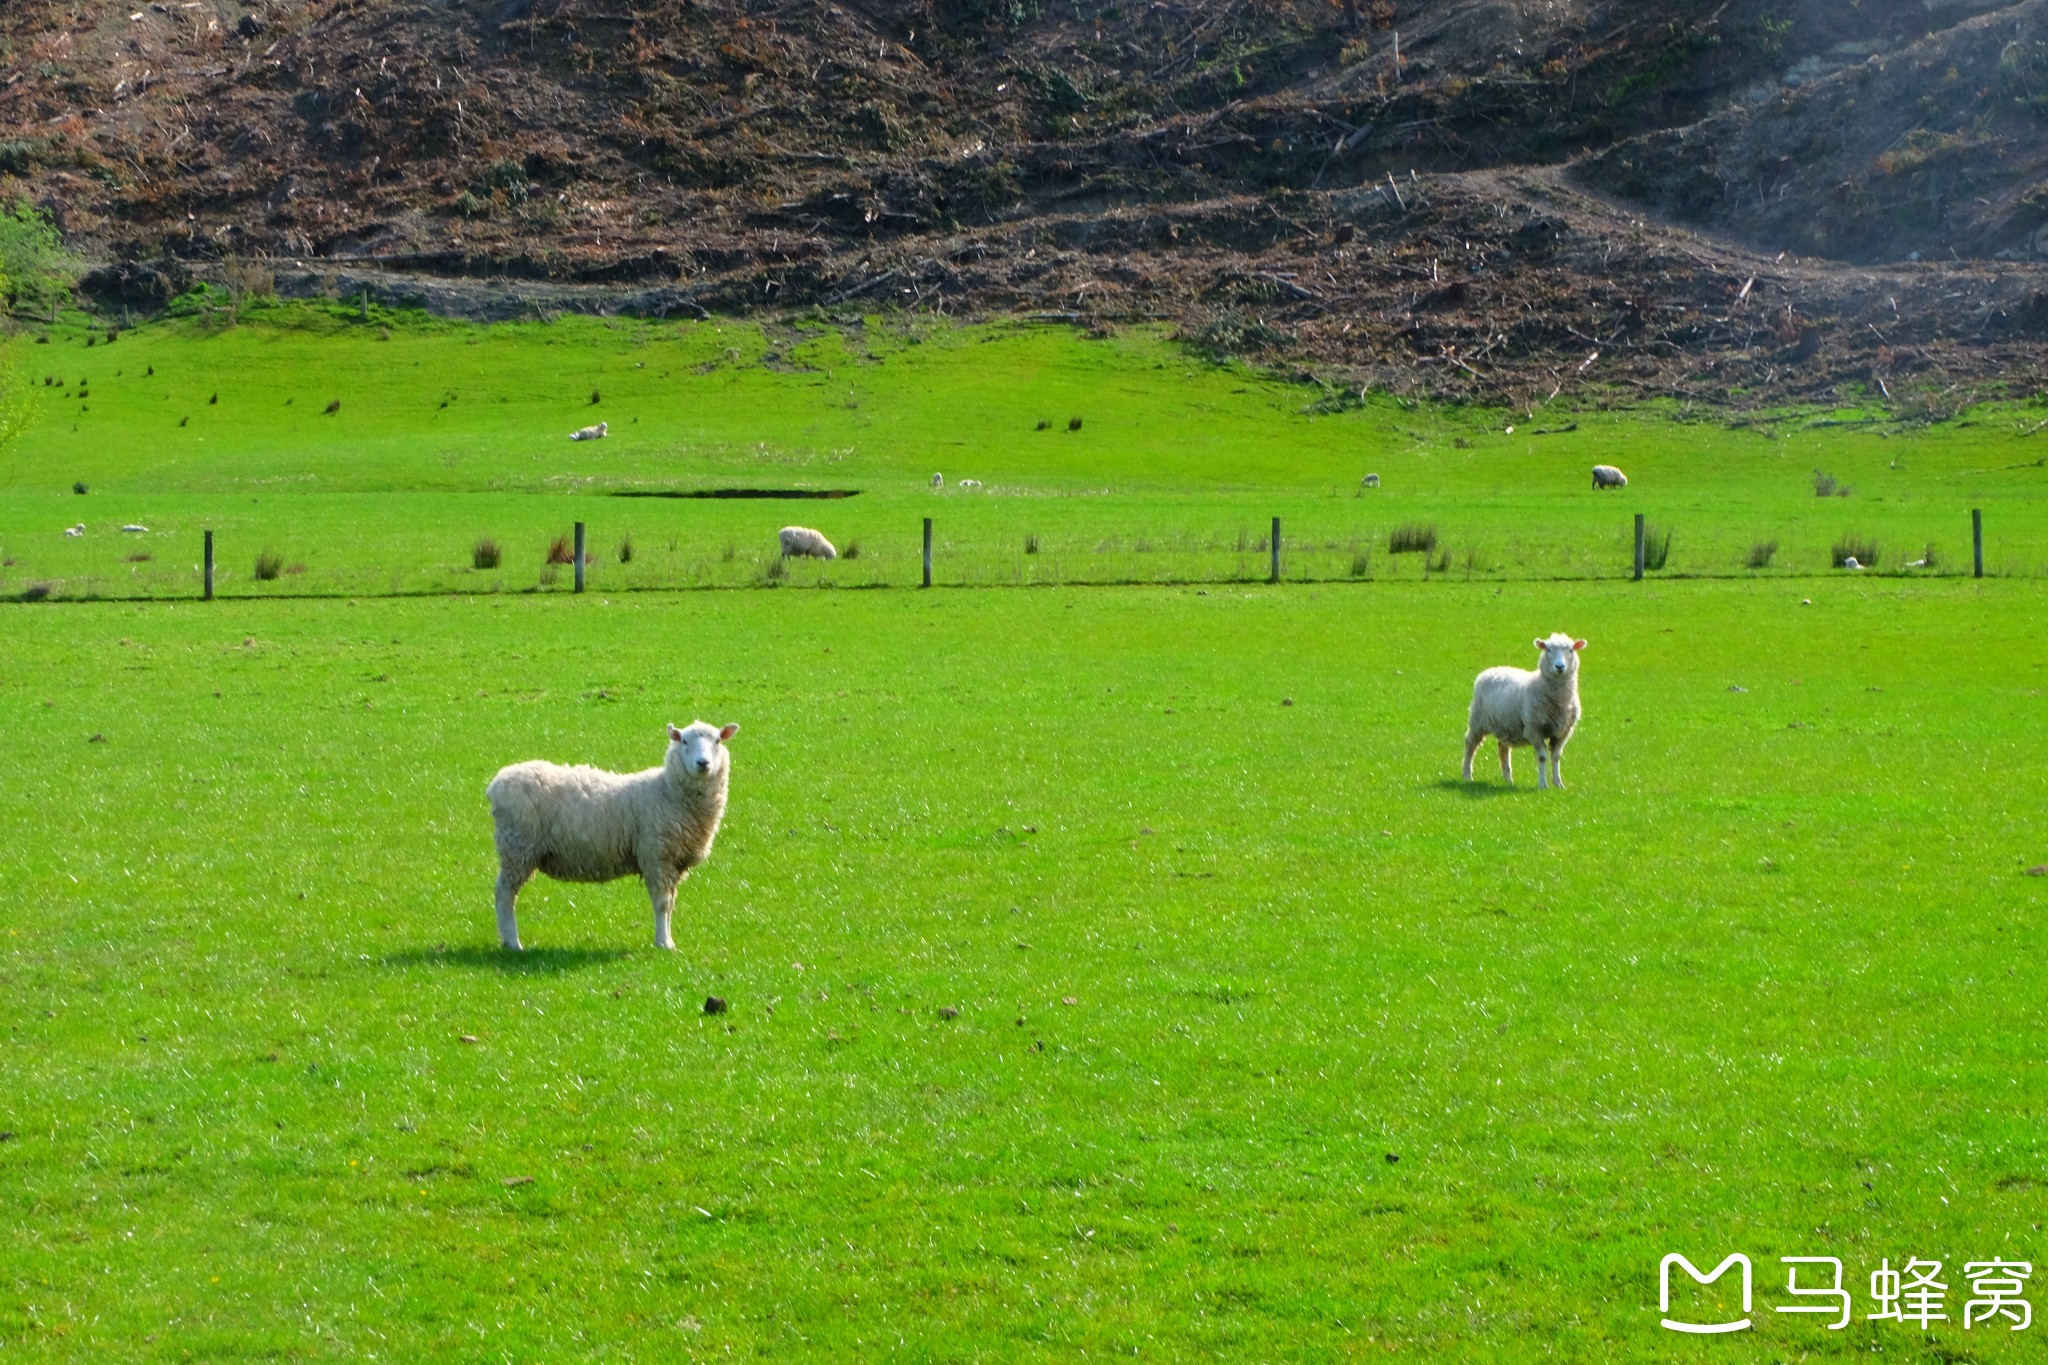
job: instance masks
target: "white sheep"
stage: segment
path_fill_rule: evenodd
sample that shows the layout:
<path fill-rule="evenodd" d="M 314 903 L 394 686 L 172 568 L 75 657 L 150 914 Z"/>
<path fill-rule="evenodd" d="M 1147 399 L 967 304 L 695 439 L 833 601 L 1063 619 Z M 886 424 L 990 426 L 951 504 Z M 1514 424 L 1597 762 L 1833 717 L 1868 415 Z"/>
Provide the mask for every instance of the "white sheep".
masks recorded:
<path fill-rule="evenodd" d="M 930 486 L 934 488 L 941 488 L 944 484 L 944 478 L 942 473 L 935 472 L 931 477 Z"/>
<path fill-rule="evenodd" d="M 601 422 L 592 426 L 587 426 L 572 433 L 569 438 L 573 441 L 585 441 L 605 438 L 608 433 L 608 422 Z"/>
<path fill-rule="evenodd" d="M 797 526 L 786 526 L 779 531 L 778 537 L 781 554 L 785 557 L 812 557 L 832 560 L 838 558 L 836 549 L 823 534 L 813 529 Z"/>
<path fill-rule="evenodd" d="M 138 524 L 125 524 L 120 528 L 123 533 L 146 534 L 149 529 L 146 525 Z"/>
<path fill-rule="evenodd" d="M 1628 481 L 1626 475 L 1614 465 L 1599 464 L 1592 467 L 1593 488 L 1597 491 L 1609 488 L 1626 488 Z"/>
<path fill-rule="evenodd" d="M 957 486 L 962 489 L 983 487 L 982 481 L 970 478 L 964 478 L 959 481 Z"/>
<path fill-rule="evenodd" d="M 670 920 L 679 881 L 708 858 L 727 803 L 730 757 L 726 744 L 739 728 L 731 723 L 720 729 L 699 721 L 685 729 L 669 726 L 669 745 L 662 766 L 630 774 L 536 760 L 503 767 L 487 786 L 501 866 L 496 886 L 496 911 L 501 941 L 508 950 L 521 950 L 516 921 L 516 896 L 537 870 L 564 882 L 602 882 L 638 873 L 647 887 L 654 914 L 656 947 L 673 949 Z"/>
<path fill-rule="evenodd" d="M 78 523 L 65 529 L 63 533 L 65 537 L 72 538 L 82 537 L 85 533 L 85 523 Z"/>
<path fill-rule="evenodd" d="M 1470 781 L 1475 753 L 1488 735 L 1496 737 L 1503 779 L 1512 785 L 1511 748 L 1518 745 L 1534 746 L 1539 766 L 1539 789 L 1546 786 L 1546 764 L 1550 780 L 1562 789 L 1561 755 L 1581 716 L 1578 688 L 1579 654 L 1587 641 L 1556 633 L 1534 642 L 1541 655 L 1535 672 L 1507 666 L 1486 669 L 1476 677 L 1465 742 L 1463 777 Z"/>
<path fill-rule="evenodd" d="M 1376 473 L 1369 473 L 1362 479 L 1362 486 L 1368 488 L 1376 488 L 1380 486 L 1380 476 Z"/>
<path fill-rule="evenodd" d="M 1852 556 L 1845 556 L 1840 567 L 1847 570 L 1856 571 L 1862 570 L 1864 566 L 1860 564 L 1856 557 Z"/>

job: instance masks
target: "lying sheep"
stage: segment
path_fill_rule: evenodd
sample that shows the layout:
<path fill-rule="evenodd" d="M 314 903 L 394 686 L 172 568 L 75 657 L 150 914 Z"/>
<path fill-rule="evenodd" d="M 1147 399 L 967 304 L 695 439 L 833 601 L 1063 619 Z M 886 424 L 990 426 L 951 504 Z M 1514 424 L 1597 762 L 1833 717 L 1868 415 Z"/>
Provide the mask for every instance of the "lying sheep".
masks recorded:
<path fill-rule="evenodd" d="M 139 524 L 125 524 L 120 528 L 123 533 L 146 534 L 149 528 L 145 525 Z"/>
<path fill-rule="evenodd" d="M 1626 475 L 1615 466 L 1604 464 L 1592 466 L 1593 487 L 1596 491 L 1611 488 L 1626 488 L 1628 481 Z"/>
<path fill-rule="evenodd" d="M 79 523 L 65 529 L 63 533 L 66 537 L 73 538 L 82 537 L 85 533 L 85 523 Z"/>
<path fill-rule="evenodd" d="M 1587 641 L 1556 633 L 1534 642 L 1541 655 L 1536 672 L 1505 666 L 1486 669 L 1476 677 L 1465 742 L 1463 778 L 1471 781 L 1474 755 L 1488 734 L 1496 737 L 1503 779 L 1512 785 L 1511 746 L 1533 745 L 1539 766 L 1539 789 L 1546 787 L 1546 762 L 1549 779 L 1562 789 L 1561 755 L 1581 716 L 1578 688 L 1579 653 Z"/>
<path fill-rule="evenodd" d="M 781 529 L 778 535 L 781 554 L 785 557 L 812 557 L 832 560 L 837 558 L 837 550 L 818 530 L 796 526 L 789 526 Z"/>
<path fill-rule="evenodd" d="M 1362 479 L 1362 486 L 1368 488 L 1376 488 L 1380 486 L 1380 476 L 1376 473 L 1369 473 Z"/>
<path fill-rule="evenodd" d="M 957 486 L 962 489 L 975 488 L 979 488 L 983 487 L 982 481 L 970 478 L 964 478 L 959 481 Z"/>
<path fill-rule="evenodd" d="M 620 774 L 585 766 L 563 766 L 536 760 L 503 767 L 487 786 L 501 866 L 496 886 L 496 911 L 502 944 L 513 952 L 522 949 L 516 923 L 516 896 L 537 870 L 564 882 L 600 882 L 638 873 L 647 887 L 654 914 L 656 947 L 673 949 L 670 920 L 679 881 L 708 858 L 727 803 L 730 759 L 726 744 L 739 728 L 695 722 L 685 730 L 671 725 L 664 765 L 633 774 Z"/>
<path fill-rule="evenodd" d="M 1840 567 L 1846 570 L 1857 571 L 1862 570 L 1864 566 L 1853 555 L 1843 557 Z"/>
<path fill-rule="evenodd" d="M 569 438 L 573 441 L 585 441 L 605 438 L 608 433 L 608 422 L 601 422 L 592 426 L 587 426 L 572 433 Z"/>

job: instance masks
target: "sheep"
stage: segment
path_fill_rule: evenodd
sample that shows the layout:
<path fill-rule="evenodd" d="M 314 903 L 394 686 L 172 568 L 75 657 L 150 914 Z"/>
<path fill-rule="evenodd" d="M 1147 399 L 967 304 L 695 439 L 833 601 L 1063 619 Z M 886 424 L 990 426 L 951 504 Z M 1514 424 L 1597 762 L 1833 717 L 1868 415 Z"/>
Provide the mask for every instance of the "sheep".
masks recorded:
<path fill-rule="evenodd" d="M 1511 748 L 1517 745 L 1533 745 L 1539 766 L 1539 790 L 1547 785 L 1546 776 L 1560 789 L 1564 786 L 1561 771 L 1562 752 L 1581 716 L 1577 682 L 1579 665 L 1578 653 L 1587 641 L 1556 633 L 1534 642 L 1541 655 L 1536 672 L 1505 666 L 1486 669 L 1476 677 L 1465 740 L 1463 778 L 1471 781 L 1474 755 L 1489 733 L 1497 739 L 1503 780 L 1512 785 Z"/>
<path fill-rule="evenodd" d="M 85 523 L 78 523 L 65 529 L 63 533 L 65 537 L 70 538 L 82 537 L 85 533 Z"/>
<path fill-rule="evenodd" d="M 141 524 L 125 524 L 120 528 L 123 533 L 140 534 L 146 534 L 150 528 Z"/>
<path fill-rule="evenodd" d="M 832 560 L 837 558 L 837 551 L 822 533 L 812 529 L 798 526 L 786 526 L 779 531 L 778 537 L 781 554 L 785 557 L 812 557 Z"/>
<path fill-rule="evenodd" d="M 1369 473 L 1362 479 L 1362 486 L 1368 488 L 1376 488 L 1380 486 L 1380 476 L 1376 473 Z"/>
<path fill-rule="evenodd" d="M 1597 491 L 1609 488 L 1625 488 L 1629 482 L 1626 476 L 1620 469 L 1611 465 L 1600 464 L 1592 467 L 1593 488 Z"/>
<path fill-rule="evenodd" d="M 935 472 L 931 477 L 930 486 L 935 489 L 944 487 L 944 477 L 942 473 Z"/>
<path fill-rule="evenodd" d="M 1864 566 L 1862 566 L 1855 556 L 1852 555 L 1844 557 L 1840 567 L 1846 570 L 1857 571 L 1862 570 Z"/>
<path fill-rule="evenodd" d="M 500 865 L 496 888 L 496 912 L 502 945 L 513 952 L 522 950 L 516 922 L 516 896 L 537 870 L 564 882 L 602 882 L 638 873 L 645 883 L 653 909 L 656 947 L 674 949 L 670 923 L 678 882 L 709 857 L 727 802 L 730 765 L 728 743 L 739 726 L 714 727 L 699 720 L 686 729 L 668 726 L 669 743 L 662 766 L 630 774 L 533 760 L 504 767 L 487 786 Z"/>
<path fill-rule="evenodd" d="M 959 481 L 957 486 L 962 489 L 983 487 L 982 481 L 970 478 L 964 478 Z"/>
<path fill-rule="evenodd" d="M 601 422 L 592 426 L 587 426 L 572 433 L 569 438 L 573 441 L 585 441 L 605 438 L 608 433 L 608 422 Z"/>

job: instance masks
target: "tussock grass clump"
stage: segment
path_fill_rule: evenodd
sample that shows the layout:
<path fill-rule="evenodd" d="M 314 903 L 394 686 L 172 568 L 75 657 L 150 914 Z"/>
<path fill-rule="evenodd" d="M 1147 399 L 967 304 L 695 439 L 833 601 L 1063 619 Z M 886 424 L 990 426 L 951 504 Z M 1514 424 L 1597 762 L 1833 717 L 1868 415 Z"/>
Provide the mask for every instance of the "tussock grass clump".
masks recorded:
<path fill-rule="evenodd" d="M 478 538 L 472 548 L 472 567 L 477 570 L 496 570 L 502 562 L 502 548 L 493 537 L 486 536 Z"/>
<path fill-rule="evenodd" d="M 1369 577 L 1371 570 L 1371 555 L 1369 549 L 1360 549 L 1353 554 L 1350 567 L 1350 575 L 1354 578 L 1360 578 Z"/>
<path fill-rule="evenodd" d="M 858 539 L 850 539 L 840 552 L 840 558 L 844 560 L 857 560 L 861 554 L 861 547 Z"/>
<path fill-rule="evenodd" d="M 1667 564 L 1671 541 L 1671 533 L 1669 529 L 1646 523 L 1644 530 L 1643 553 L 1643 566 L 1646 571 L 1662 570 Z"/>
<path fill-rule="evenodd" d="M 764 578 L 770 582 L 779 582 L 786 578 L 788 571 L 786 558 L 778 556 L 768 562 L 764 570 Z"/>
<path fill-rule="evenodd" d="M 1411 523 L 1396 527 L 1389 533 L 1388 552 L 1396 555 L 1405 553 L 1418 552 L 1426 555 L 1436 550 L 1438 542 L 1437 528 L 1433 524 Z"/>
<path fill-rule="evenodd" d="M 1744 561 L 1747 568 L 1754 569 L 1770 568 L 1780 543 L 1774 540 L 1753 542 Z"/>
<path fill-rule="evenodd" d="M 267 548 L 257 556 L 254 566 L 254 577 L 260 581 L 271 581 L 276 579 L 284 572 L 285 564 L 283 556 Z"/>
<path fill-rule="evenodd" d="M 545 563 L 549 565 L 567 565 L 573 563 L 574 557 L 572 541 L 568 535 L 554 537 L 547 552 Z"/>
<path fill-rule="evenodd" d="M 1035 533 L 1028 533 L 1024 541 L 1024 553 L 1028 555 L 1035 555 L 1039 553 L 1041 544 L 1039 535 Z"/>
<path fill-rule="evenodd" d="M 1838 568 L 1844 567 L 1847 559 L 1853 557 L 1863 569 L 1876 568 L 1881 550 L 1879 542 L 1864 536 L 1851 533 L 1838 538 L 1831 548 L 1831 566 Z"/>
<path fill-rule="evenodd" d="M 1816 497 L 1849 496 L 1853 491 L 1852 487 L 1841 483 L 1831 474 L 1816 468 L 1813 473 L 1813 490 Z"/>
<path fill-rule="evenodd" d="M 733 562 L 737 556 L 736 546 L 729 542 L 723 549 L 720 557 L 722 562 Z"/>
<path fill-rule="evenodd" d="M 630 563 L 633 559 L 635 551 L 632 536 L 628 533 L 621 541 L 617 550 L 617 558 L 620 563 Z"/>

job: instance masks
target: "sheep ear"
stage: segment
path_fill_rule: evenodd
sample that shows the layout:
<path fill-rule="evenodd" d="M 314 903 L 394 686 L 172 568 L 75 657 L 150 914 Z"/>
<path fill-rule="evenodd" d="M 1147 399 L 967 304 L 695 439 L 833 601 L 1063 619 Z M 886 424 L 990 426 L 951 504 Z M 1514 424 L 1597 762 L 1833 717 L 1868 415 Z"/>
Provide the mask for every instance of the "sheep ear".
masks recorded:
<path fill-rule="evenodd" d="M 683 734 L 681 730 L 672 724 L 668 725 L 668 732 L 671 742 L 680 742 L 683 738 Z"/>
<path fill-rule="evenodd" d="M 1548 643 L 1546 639 L 1542 638 L 1538 638 L 1534 640 L 1534 647 L 1541 651 L 1546 649 Z"/>
<path fill-rule="evenodd" d="M 729 741 L 737 732 L 740 727 L 735 723 L 729 723 L 720 729 L 718 737 L 721 742 Z"/>
<path fill-rule="evenodd" d="M 1577 639 L 1573 641 L 1572 647 L 1576 651 L 1583 650 L 1588 642 L 1584 639 Z"/>

